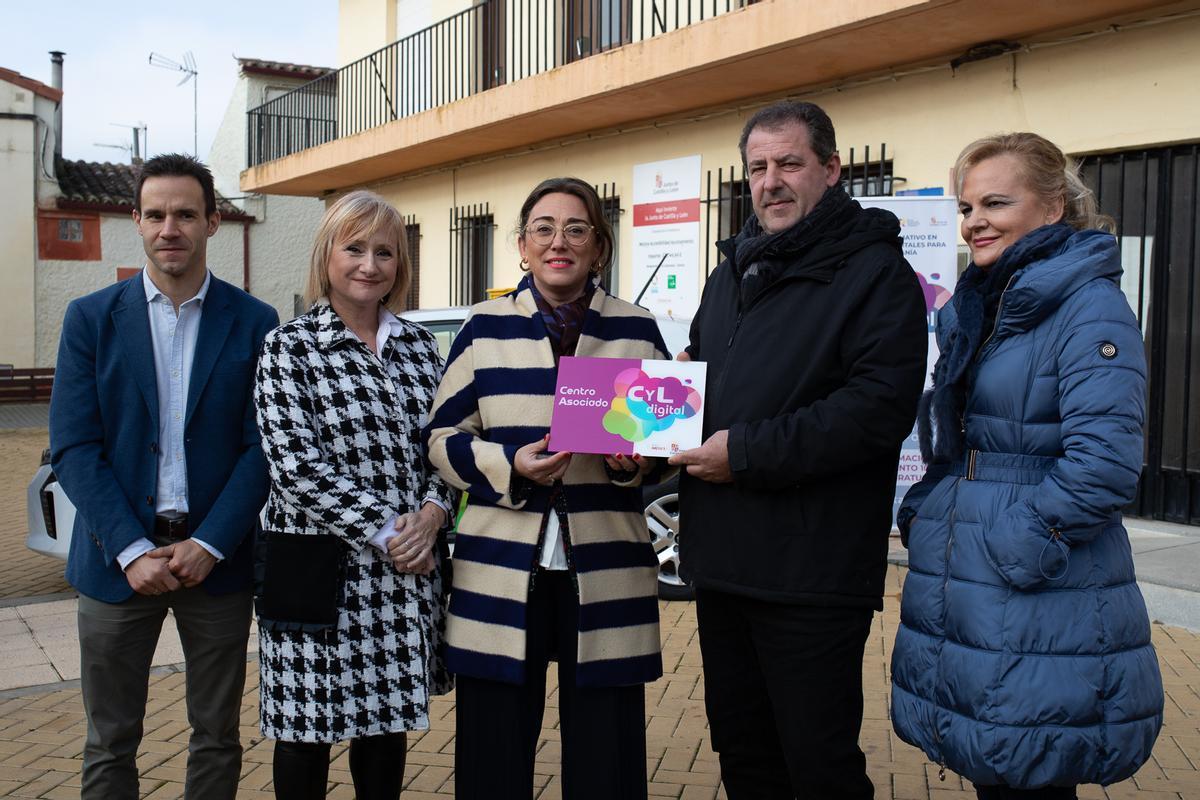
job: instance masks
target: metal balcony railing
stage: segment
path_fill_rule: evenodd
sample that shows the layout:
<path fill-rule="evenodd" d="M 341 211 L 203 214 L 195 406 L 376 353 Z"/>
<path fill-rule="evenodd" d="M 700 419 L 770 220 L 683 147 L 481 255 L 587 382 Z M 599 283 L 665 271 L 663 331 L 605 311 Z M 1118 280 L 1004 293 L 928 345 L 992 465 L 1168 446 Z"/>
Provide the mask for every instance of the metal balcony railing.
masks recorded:
<path fill-rule="evenodd" d="M 248 111 L 247 164 L 255 166 L 540 73 L 571 62 L 665 33 L 746 6 L 755 0 L 485 0 L 479 4 L 391 44 L 340 69 Z"/>

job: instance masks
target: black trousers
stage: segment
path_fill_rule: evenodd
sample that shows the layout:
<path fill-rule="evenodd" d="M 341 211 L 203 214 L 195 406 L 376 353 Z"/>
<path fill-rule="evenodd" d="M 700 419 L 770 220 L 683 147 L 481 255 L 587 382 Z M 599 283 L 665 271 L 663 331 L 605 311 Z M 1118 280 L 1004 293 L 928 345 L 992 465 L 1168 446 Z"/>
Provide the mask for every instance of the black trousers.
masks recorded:
<path fill-rule="evenodd" d="M 873 613 L 872 609 L 811 607 L 773 603 L 706 589 L 696 590 L 698 627 L 703 662 L 706 706 L 713 748 L 719 755 L 722 777 L 729 800 L 874 800 L 873 786 L 866 774 L 865 757 L 857 743 L 863 714 L 862 660 Z"/>
<path fill-rule="evenodd" d="M 1007 786 L 975 786 L 977 797 L 981 800 L 1077 800 L 1076 787 L 1047 787 L 1039 789 L 1025 790 L 1011 788 Z"/>
<path fill-rule="evenodd" d="M 406 759 L 406 734 L 402 732 L 352 739 L 349 748 L 349 764 L 357 800 L 396 800 L 400 797 Z M 325 800 L 327 787 L 331 745 L 327 743 L 309 743 L 287 742 L 276 740 L 273 753 L 273 780 L 275 795 L 279 800 Z"/>
<path fill-rule="evenodd" d="M 560 722 L 562 793 L 563 800 L 643 800 L 647 797 L 644 686 L 578 687 L 575 682 L 579 604 L 568 572 L 538 570 L 528 602 L 526 680 L 519 685 L 461 675 L 456 676 L 455 797 L 459 800 L 529 800 L 533 795 L 534 760 L 544 712 L 547 666 L 553 656 L 558 658 L 558 698 Z"/>

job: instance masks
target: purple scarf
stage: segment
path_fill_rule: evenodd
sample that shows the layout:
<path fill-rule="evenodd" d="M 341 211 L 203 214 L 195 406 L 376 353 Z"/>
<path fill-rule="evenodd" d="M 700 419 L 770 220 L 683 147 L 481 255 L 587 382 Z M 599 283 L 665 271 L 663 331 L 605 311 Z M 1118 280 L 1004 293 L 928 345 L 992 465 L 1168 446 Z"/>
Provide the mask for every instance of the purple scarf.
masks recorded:
<path fill-rule="evenodd" d="M 563 356 L 572 356 L 577 346 L 595 288 L 595 286 L 589 278 L 584 294 L 573 301 L 554 307 L 542 296 L 532 279 L 529 283 L 530 289 L 551 341 L 556 361 Z"/>

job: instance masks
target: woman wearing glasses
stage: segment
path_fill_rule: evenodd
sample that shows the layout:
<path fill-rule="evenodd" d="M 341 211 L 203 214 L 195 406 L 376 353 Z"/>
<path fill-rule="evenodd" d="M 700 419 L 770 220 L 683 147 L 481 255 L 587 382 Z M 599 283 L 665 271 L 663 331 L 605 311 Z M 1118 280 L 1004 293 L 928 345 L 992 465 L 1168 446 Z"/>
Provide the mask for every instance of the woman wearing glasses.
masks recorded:
<path fill-rule="evenodd" d="M 599 281 L 612 258 L 613 236 L 593 187 L 575 178 L 555 178 L 538 185 L 522 205 L 516 236 L 525 276 L 513 293 L 476 305 L 451 350 L 426 431 L 429 459 L 445 481 L 468 492 L 468 506 L 459 524 L 447 632 L 447 665 L 457 675 L 455 789 L 459 800 L 529 798 L 533 792 L 534 758 L 542 725 L 548 661 L 557 660 L 563 797 L 620 800 L 647 797 L 643 684 L 662 675 L 656 594 L 656 563 L 643 516 L 639 485 L 660 479 L 665 466 L 650 459 L 547 452 L 558 360 L 565 355 L 643 359 L 669 358 L 653 317 L 646 311 L 607 294 Z"/>

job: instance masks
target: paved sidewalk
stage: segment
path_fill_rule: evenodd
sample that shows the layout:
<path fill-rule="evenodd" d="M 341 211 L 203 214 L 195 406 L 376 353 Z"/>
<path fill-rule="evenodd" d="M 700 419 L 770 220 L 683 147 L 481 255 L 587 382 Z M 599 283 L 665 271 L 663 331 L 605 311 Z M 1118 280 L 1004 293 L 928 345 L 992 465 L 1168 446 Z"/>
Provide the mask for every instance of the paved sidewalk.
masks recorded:
<path fill-rule="evenodd" d="M 716 758 L 708 744 L 693 603 L 661 603 L 665 676 L 647 689 L 648 770 L 651 797 L 681 800 L 712 800 L 723 797 Z M 80 759 L 84 726 L 77 683 L 68 680 L 58 685 L 0 691 L 0 796 L 19 798 L 78 798 Z M 1132 780 L 1102 790 L 1094 786 L 1080 790 L 1082 799 L 1200 800 L 1200 635 L 1184 629 L 1155 623 L 1154 634 L 1167 691 L 1166 726 L 1155 747 L 1153 758 Z M 888 672 L 904 569 L 895 565 L 889 569 L 885 613 L 876 616 L 864 659 L 865 715 L 862 742 L 878 798 L 890 800 L 957 800 L 975 797 L 969 786 L 951 773 L 943 783 L 921 754 L 894 737 L 888 718 Z M 181 797 L 188 731 L 183 700 L 183 673 L 168 665 L 153 675 L 141 759 L 143 796 L 156 799 Z M 453 796 L 454 694 L 433 702 L 430 731 L 411 735 L 404 800 L 445 800 Z M 271 798 L 271 742 L 262 740 L 257 729 L 257 663 L 251 659 L 242 714 L 242 737 L 247 748 L 239 798 Z M 556 687 L 551 677 L 537 768 L 538 798 L 549 800 L 560 798 Z M 8 618 L 0 618 L 0 631 L 16 624 L 60 633 L 64 653 L 72 639 L 67 631 L 73 600 L 29 608 L 8 609 Z M 337 748 L 330 776 L 330 798 L 353 798 L 344 748 Z M 160 660 L 171 661 L 174 645 L 168 641 L 160 650 Z M 64 679 L 72 674 L 65 661 L 54 669 Z M 0 675 L 10 671 L 0 660 Z M 0 659 L 9 647 L 0 644 Z"/>
<path fill-rule="evenodd" d="M 40 409 L 7 410 L 0 406 L 0 547 L 6 555 L 0 562 L 0 798 L 78 798 L 84 724 L 78 685 L 75 601 L 62 576 L 62 563 L 25 550 L 25 488 L 47 439 L 45 428 L 28 427 Z M 1200 800 L 1200 637 L 1192 631 L 1200 630 L 1200 529 L 1128 519 L 1140 582 L 1155 623 L 1154 636 L 1167 689 L 1166 726 L 1150 761 L 1133 779 L 1107 789 L 1085 787 L 1081 798 Z M 693 604 L 661 602 L 665 676 L 647 689 L 648 772 L 652 799 L 705 800 L 723 797 L 716 758 L 708 745 Z M 904 569 L 894 565 L 889 572 L 884 613 L 876 616 L 864 661 L 865 717 L 861 741 L 880 800 L 955 800 L 975 797 L 969 786 L 950 773 L 942 783 L 921 754 L 894 737 L 888 717 L 888 673 Z M 172 620 L 168 620 L 156 656 L 140 763 L 143 795 L 156 800 L 181 797 L 188 733 L 183 697 L 182 656 Z M 453 797 L 454 694 L 433 702 L 430 731 L 411 735 L 404 800 Z M 252 636 L 242 720 L 245 755 L 239 798 L 271 798 L 271 743 L 258 735 L 256 638 Z M 560 798 L 556 687 L 552 673 L 538 761 L 537 797 L 549 800 Z M 331 771 L 331 798 L 353 798 L 344 746 L 339 747 Z M 906 554 L 896 541 L 892 561 L 902 565 Z"/>

